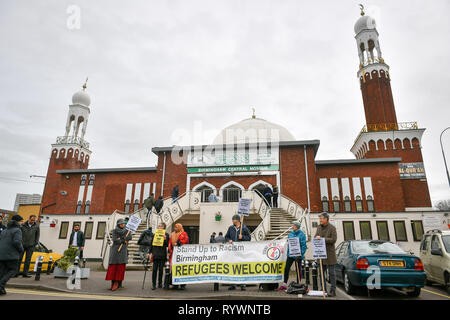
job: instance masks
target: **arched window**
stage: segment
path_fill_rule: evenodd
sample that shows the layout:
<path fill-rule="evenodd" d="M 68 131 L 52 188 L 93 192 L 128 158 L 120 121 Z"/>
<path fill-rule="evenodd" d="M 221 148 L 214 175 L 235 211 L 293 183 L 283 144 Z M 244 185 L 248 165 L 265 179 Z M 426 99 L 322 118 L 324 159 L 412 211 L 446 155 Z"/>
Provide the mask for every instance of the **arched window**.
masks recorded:
<path fill-rule="evenodd" d="M 135 212 L 139 210 L 139 200 L 137 199 L 135 199 L 134 203 L 133 212 Z"/>
<path fill-rule="evenodd" d="M 130 211 L 130 204 L 131 206 L 130 200 L 126 200 L 124 207 L 124 210 L 126 214 L 127 212 L 127 215 Z"/>
<path fill-rule="evenodd" d="M 322 196 L 322 211 L 325 212 L 329 212 L 329 206 L 328 199 L 325 195 L 323 198 Z"/>
<path fill-rule="evenodd" d="M 221 191 L 223 202 L 239 202 L 240 197 L 241 199 L 243 187 L 237 183 L 231 182 L 221 187 Z"/>
<path fill-rule="evenodd" d="M 345 196 L 344 199 L 344 208 L 345 212 L 350 212 L 352 211 L 350 198 L 349 196 Z"/>
<path fill-rule="evenodd" d="M 88 200 L 85 205 L 84 212 L 85 214 L 89 214 L 90 208 L 90 201 Z"/>
<path fill-rule="evenodd" d="M 367 206 L 368 212 L 372 212 L 376 211 L 374 209 L 374 201 L 372 197 L 372 196 L 368 195 L 366 201 L 367 199 Z"/>
<path fill-rule="evenodd" d="M 208 202 L 208 199 L 211 194 L 215 192 L 214 191 L 210 186 L 204 185 L 194 190 L 200 192 L 201 192 L 201 202 Z"/>
<path fill-rule="evenodd" d="M 362 200 L 360 196 L 356 196 L 355 202 L 356 206 L 356 211 L 358 212 L 362 212 L 363 210 Z"/>
<path fill-rule="evenodd" d="M 340 212 L 340 202 L 338 197 L 336 195 L 333 199 L 333 206 L 334 212 Z"/>
<path fill-rule="evenodd" d="M 80 214 L 81 213 L 82 201 L 78 201 L 77 203 L 76 210 L 76 214 Z"/>
<path fill-rule="evenodd" d="M 269 183 L 262 180 L 260 180 L 256 182 L 249 186 L 249 190 L 253 190 L 257 191 L 258 195 L 262 196 L 263 198 L 263 192 L 266 187 L 266 185 L 269 185 L 272 189 L 272 185 Z"/>

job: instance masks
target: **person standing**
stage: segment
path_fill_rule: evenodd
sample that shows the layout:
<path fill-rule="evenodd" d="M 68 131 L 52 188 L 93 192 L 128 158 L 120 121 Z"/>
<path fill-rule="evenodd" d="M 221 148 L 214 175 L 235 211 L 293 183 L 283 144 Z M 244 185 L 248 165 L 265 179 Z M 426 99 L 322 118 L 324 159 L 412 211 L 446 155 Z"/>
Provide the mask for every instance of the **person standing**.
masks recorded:
<path fill-rule="evenodd" d="M 20 258 L 23 251 L 22 238 L 22 232 L 19 222 L 24 219 L 19 215 L 14 215 L 8 224 L 7 229 L 1 232 L 0 237 L 0 295 L 5 295 L 6 293 L 5 287 L 10 278 L 16 274 L 18 264 L 20 267 Z"/>
<path fill-rule="evenodd" d="M 216 234 L 217 233 L 213 232 L 210 237 L 210 243 L 216 243 L 216 239 L 214 238 L 216 238 Z"/>
<path fill-rule="evenodd" d="M 3 215 L 0 214 L 0 235 L 2 231 L 6 229 L 6 228 L 3 222 Z"/>
<path fill-rule="evenodd" d="M 124 279 L 125 269 L 128 262 L 128 243 L 132 238 L 132 234 L 128 232 L 125 228 L 125 223 L 124 219 L 118 219 L 116 228 L 112 231 L 112 238 L 113 244 L 110 250 L 109 264 L 105 280 L 111 281 L 111 285 L 110 290 L 114 291 L 121 287 L 122 282 Z"/>
<path fill-rule="evenodd" d="M 329 293 L 328 291 L 327 296 L 332 297 L 336 296 L 336 269 L 337 259 L 335 249 L 335 244 L 337 240 L 337 233 L 335 227 L 329 223 L 329 215 L 325 212 L 319 215 L 320 223 L 317 229 L 315 236 L 316 239 L 324 238 L 326 245 L 327 259 L 323 259 L 323 269 L 324 273 L 328 270 L 331 287 Z M 326 292 L 326 282 L 323 286 Z"/>
<path fill-rule="evenodd" d="M 171 195 L 173 203 L 177 201 L 179 194 L 179 188 L 177 184 L 172 190 Z"/>
<path fill-rule="evenodd" d="M 225 236 L 225 240 L 231 244 L 234 242 L 249 241 L 251 240 L 251 236 L 249 231 L 247 227 L 245 225 L 241 224 L 241 220 L 240 215 L 237 214 L 232 217 L 232 222 L 233 224 L 229 227 Z M 240 286 L 242 291 L 246 291 L 246 286 L 245 284 L 241 284 Z M 236 286 L 232 283 L 228 289 L 231 290 L 235 290 Z M 241 229 L 242 227 L 242 231 L 241 233 Z"/>
<path fill-rule="evenodd" d="M 301 261 L 303 260 L 307 249 L 306 236 L 302 230 L 300 230 L 301 224 L 297 220 L 292 223 L 292 231 L 289 233 L 288 238 L 298 238 L 301 252 L 301 255 L 296 256 L 292 256 L 290 249 L 288 244 L 286 265 L 284 275 L 284 282 L 277 290 L 281 291 L 287 289 L 287 284 L 289 276 L 290 269 L 293 263 L 296 262 L 296 268 L 297 272 L 300 272 Z M 299 277 L 300 281 L 302 279 Z"/>
<path fill-rule="evenodd" d="M 162 288 L 162 283 L 164 268 L 165 262 L 166 264 L 167 256 L 168 252 L 167 251 L 169 243 L 169 234 L 166 232 L 164 235 L 164 241 L 162 246 L 157 246 L 153 245 L 153 241 L 154 235 L 152 236 L 152 240 L 147 258 L 148 260 L 150 257 L 150 253 L 153 257 L 152 284 L 152 290 L 156 290 L 156 281 L 158 277 L 158 288 Z M 158 225 L 158 229 L 162 230 L 166 230 L 166 225 L 163 221 Z"/>
<path fill-rule="evenodd" d="M 272 197 L 273 206 L 274 208 L 278 208 L 278 202 L 279 190 L 277 185 L 276 184 L 273 188 Z"/>
<path fill-rule="evenodd" d="M 140 237 L 137 243 L 140 247 L 139 246 L 139 250 L 142 254 L 142 257 L 145 257 L 148 253 L 150 249 L 154 235 L 153 234 L 152 229 L 149 225 L 148 229 L 143 232 Z"/>
<path fill-rule="evenodd" d="M 214 193 L 213 191 L 208 197 L 208 202 L 218 202 L 218 198 L 217 197 Z"/>
<path fill-rule="evenodd" d="M 164 197 L 160 196 L 159 197 L 155 202 L 154 206 L 157 214 L 160 214 L 160 212 L 162 208 L 164 203 L 163 198 Z"/>
<path fill-rule="evenodd" d="M 170 252 L 169 262 L 171 265 L 174 249 L 174 247 L 181 246 L 189 243 L 189 238 L 187 234 L 184 230 L 182 224 L 178 223 L 174 225 L 174 230 L 172 233 L 170 237 L 169 246 L 169 254 Z M 186 285 L 184 284 L 179 287 L 178 285 L 173 285 L 173 289 L 179 289 L 184 290 Z"/>
<path fill-rule="evenodd" d="M 218 243 L 224 243 L 226 242 L 225 237 L 224 237 L 222 232 L 219 232 L 218 236 L 215 238 L 215 242 Z"/>
<path fill-rule="evenodd" d="M 40 235 L 40 231 L 39 226 L 36 221 L 36 215 L 31 215 L 28 220 L 21 225 L 22 235 L 22 243 L 24 250 L 20 258 L 20 262 L 18 268 L 18 274 L 20 274 L 20 268 L 23 257 L 25 254 L 25 259 L 23 271 L 22 273 L 23 277 L 29 278 L 32 276 L 28 274 L 29 270 L 30 264 L 34 250 L 39 241 Z"/>
<path fill-rule="evenodd" d="M 266 185 L 266 186 L 263 191 L 263 195 L 266 200 L 269 207 L 272 207 L 272 200 L 271 202 L 272 196 L 272 190 L 269 185 Z"/>
<path fill-rule="evenodd" d="M 144 205 L 146 209 L 147 207 L 147 220 L 149 219 L 152 211 L 153 205 L 154 207 L 155 201 L 154 195 L 152 192 L 146 200 L 145 198 Z"/>
<path fill-rule="evenodd" d="M 76 223 L 77 224 L 74 224 L 73 230 L 69 238 L 69 243 L 68 248 L 72 247 L 70 246 L 77 247 L 80 253 L 79 254 L 79 258 L 81 259 L 83 258 L 83 254 L 85 243 L 85 237 L 84 233 L 80 230 L 80 224 Z"/>

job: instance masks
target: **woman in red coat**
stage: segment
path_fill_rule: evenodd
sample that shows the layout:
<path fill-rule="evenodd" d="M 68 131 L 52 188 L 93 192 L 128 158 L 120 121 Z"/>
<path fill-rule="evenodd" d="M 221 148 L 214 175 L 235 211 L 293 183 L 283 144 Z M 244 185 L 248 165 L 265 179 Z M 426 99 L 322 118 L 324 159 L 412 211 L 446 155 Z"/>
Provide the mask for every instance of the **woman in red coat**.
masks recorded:
<path fill-rule="evenodd" d="M 172 259 L 174 248 L 174 247 L 183 245 L 189 243 L 189 238 L 187 234 L 184 230 L 182 224 L 178 223 L 174 225 L 174 230 L 171 235 L 169 243 L 169 260 L 170 266 L 172 263 Z M 179 289 L 178 285 L 173 285 L 173 289 Z M 181 285 L 180 288 L 182 290 L 184 290 L 186 285 Z"/>

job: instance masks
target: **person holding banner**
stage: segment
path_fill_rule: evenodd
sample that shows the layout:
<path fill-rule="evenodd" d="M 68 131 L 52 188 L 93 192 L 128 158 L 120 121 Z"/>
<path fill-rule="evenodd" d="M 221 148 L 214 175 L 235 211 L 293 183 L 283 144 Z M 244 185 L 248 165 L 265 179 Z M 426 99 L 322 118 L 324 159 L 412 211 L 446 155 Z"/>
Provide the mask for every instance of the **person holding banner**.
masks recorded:
<path fill-rule="evenodd" d="M 249 231 L 247 227 L 243 224 L 241 224 L 241 219 L 240 215 L 237 214 L 232 217 L 232 221 L 233 225 L 230 226 L 225 236 L 225 240 L 231 244 L 234 242 L 246 241 L 250 241 L 251 240 L 251 236 Z M 242 291 L 246 291 L 246 286 L 247 285 L 244 284 L 240 285 Z M 236 286 L 233 284 L 227 289 L 231 290 L 235 290 Z"/>
<path fill-rule="evenodd" d="M 331 287 L 329 293 L 328 291 L 327 296 L 332 297 L 336 296 L 336 275 L 335 268 L 337 263 L 337 259 L 335 249 L 335 244 L 337 240 L 337 233 L 335 227 L 329 223 L 329 215 L 325 212 L 319 215 L 320 223 L 318 227 L 315 236 L 316 239 L 326 238 L 325 239 L 327 258 L 323 260 L 324 268 L 324 272 L 328 269 Z M 326 282 L 323 286 L 326 292 Z"/>
<path fill-rule="evenodd" d="M 172 233 L 170 237 L 169 246 L 169 252 L 170 254 L 169 259 L 169 263 L 172 264 L 172 259 L 174 248 L 174 247 L 179 246 L 190 243 L 189 242 L 189 238 L 187 234 L 184 230 L 182 224 L 178 223 L 176 223 L 174 227 L 174 231 Z M 179 289 L 184 290 L 186 285 L 181 285 L 180 287 L 177 285 L 173 285 L 173 289 Z"/>
<path fill-rule="evenodd" d="M 124 279 L 125 270 L 128 259 L 128 241 L 132 239 L 132 234 L 125 229 L 125 219 L 118 219 L 117 223 L 117 227 L 113 230 L 112 234 L 112 238 L 113 244 L 110 250 L 109 264 L 105 280 L 111 281 L 111 285 L 110 290 L 114 291 L 121 287 L 122 282 Z"/>
<path fill-rule="evenodd" d="M 160 222 L 156 231 L 155 234 L 152 234 L 152 240 L 150 244 L 149 252 L 147 255 L 147 259 L 150 259 L 150 253 L 153 259 L 152 282 L 152 290 L 156 290 L 156 280 L 158 276 L 158 288 L 162 288 L 162 283 L 164 268 L 167 258 L 167 251 L 169 243 L 169 235 L 166 231 L 166 225 L 164 222 Z"/>
<path fill-rule="evenodd" d="M 290 268 L 295 261 L 296 270 L 297 274 L 297 282 L 299 283 L 301 279 L 300 271 L 301 272 L 300 266 L 306 252 L 307 248 L 306 240 L 306 236 L 302 230 L 300 230 L 301 225 L 299 221 L 293 221 L 292 224 L 292 230 L 288 236 L 288 242 L 287 257 L 285 269 L 284 274 L 284 283 L 276 290 L 281 291 L 287 289 L 287 284 L 289 276 Z"/>

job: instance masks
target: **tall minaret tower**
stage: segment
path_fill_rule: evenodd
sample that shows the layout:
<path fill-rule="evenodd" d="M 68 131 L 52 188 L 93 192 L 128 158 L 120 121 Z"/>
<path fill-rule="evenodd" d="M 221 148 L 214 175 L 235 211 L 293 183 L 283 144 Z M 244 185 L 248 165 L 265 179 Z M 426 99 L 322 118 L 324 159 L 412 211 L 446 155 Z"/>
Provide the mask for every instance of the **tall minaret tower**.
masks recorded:
<path fill-rule="evenodd" d="M 87 169 L 91 152 L 89 149 L 89 143 L 84 139 L 90 112 L 90 98 L 86 91 L 87 85 L 87 78 L 81 90 L 75 93 L 72 97 L 72 103 L 69 108 L 65 129 L 65 135 L 57 137 L 55 144 L 52 144 L 52 148 L 41 205 L 41 212 L 45 209 L 44 213 L 51 213 L 58 198 L 64 195 L 64 190 L 59 190 L 60 180 L 64 177 L 56 172 L 58 170 L 83 169 Z"/>
<path fill-rule="evenodd" d="M 365 14 L 363 6 L 361 4 L 361 16 L 357 21 L 354 28 L 359 60 L 359 66 L 357 74 L 360 84 L 366 120 L 366 124 L 359 134 L 351 150 L 357 159 L 370 158 L 400 158 L 399 167 L 399 172 L 405 198 L 406 208 L 431 208 L 431 203 L 428 186 L 425 174 L 421 149 L 421 140 L 425 129 L 419 128 L 416 122 L 409 122 L 399 123 L 397 119 L 390 82 L 391 78 L 389 67 L 386 63 L 382 55 L 376 23 L 374 19 Z"/>

